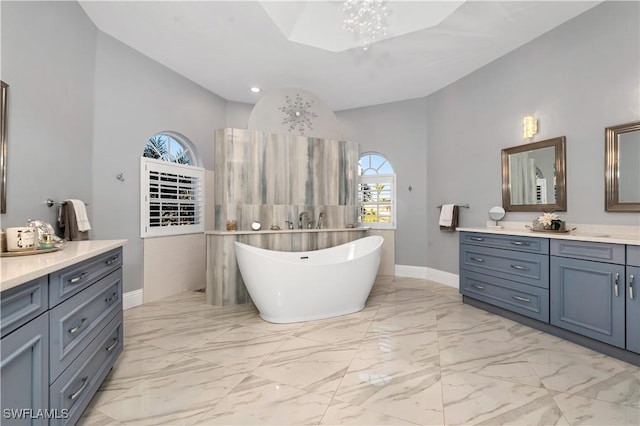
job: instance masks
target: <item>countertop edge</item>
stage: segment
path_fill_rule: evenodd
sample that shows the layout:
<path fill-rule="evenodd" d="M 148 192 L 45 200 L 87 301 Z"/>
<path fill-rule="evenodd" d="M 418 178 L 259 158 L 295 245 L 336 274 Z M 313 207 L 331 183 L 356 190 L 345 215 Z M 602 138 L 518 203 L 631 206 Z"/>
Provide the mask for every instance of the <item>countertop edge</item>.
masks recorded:
<path fill-rule="evenodd" d="M 51 253 L 47 253 L 30 256 L 12 257 L 0 258 L 0 291 L 5 291 L 16 287 L 22 284 L 67 267 L 95 256 L 123 246 L 128 242 L 125 238 L 118 240 L 102 240 L 74 241 L 68 242 L 62 250 Z"/>
<path fill-rule="evenodd" d="M 640 235 L 635 239 L 633 235 L 625 236 L 608 235 L 604 236 L 586 234 L 580 235 L 573 234 L 572 232 L 564 233 L 557 233 L 535 232 L 527 230 L 522 230 L 510 228 L 499 229 L 481 228 L 482 227 L 473 228 L 459 227 L 456 231 L 465 232 L 471 232 L 504 235 L 525 236 L 527 237 L 557 239 L 580 241 L 597 242 L 617 244 L 636 245 L 640 245 Z"/>
<path fill-rule="evenodd" d="M 297 229 L 291 230 L 287 229 L 275 230 L 264 230 L 254 231 L 250 230 L 234 231 L 223 231 L 221 230 L 205 231 L 205 235 L 221 235 L 225 236 L 234 235 L 252 235 L 275 234 L 309 233 L 334 232 L 359 232 L 371 230 L 371 227 L 356 227 L 354 228 L 337 228 L 315 229 Z"/>

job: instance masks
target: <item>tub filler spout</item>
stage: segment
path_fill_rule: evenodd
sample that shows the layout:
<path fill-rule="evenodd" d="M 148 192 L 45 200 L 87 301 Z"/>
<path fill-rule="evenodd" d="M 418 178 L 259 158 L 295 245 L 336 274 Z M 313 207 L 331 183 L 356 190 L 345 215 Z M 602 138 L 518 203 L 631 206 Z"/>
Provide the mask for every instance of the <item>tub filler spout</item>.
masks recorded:
<path fill-rule="evenodd" d="M 301 212 L 299 215 L 298 229 L 304 229 L 304 225 L 303 218 L 307 218 L 308 221 L 308 215 L 306 211 Z"/>

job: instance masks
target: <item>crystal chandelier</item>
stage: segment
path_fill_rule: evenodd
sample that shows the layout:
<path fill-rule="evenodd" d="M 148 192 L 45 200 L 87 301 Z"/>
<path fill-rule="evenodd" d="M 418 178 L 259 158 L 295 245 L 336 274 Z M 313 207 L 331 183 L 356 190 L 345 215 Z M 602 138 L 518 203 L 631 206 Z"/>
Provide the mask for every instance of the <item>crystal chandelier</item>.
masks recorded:
<path fill-rule="evenodd" d="M 387 9 L 384 5 L 384 0 L 345 0 L 343 7 L 345 15 L 343 28 L 355 34 L 361 39 L 363 50 L 367 50 L 373 42 L 386 34 L 385 20 L 387 13 Z"/>

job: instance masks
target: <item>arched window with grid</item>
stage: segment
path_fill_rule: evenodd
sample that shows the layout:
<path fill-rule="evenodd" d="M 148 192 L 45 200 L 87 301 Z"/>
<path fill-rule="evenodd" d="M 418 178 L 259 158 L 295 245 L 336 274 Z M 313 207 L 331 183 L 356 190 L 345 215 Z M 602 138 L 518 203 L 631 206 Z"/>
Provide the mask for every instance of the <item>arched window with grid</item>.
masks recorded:
<path fill-rule="evenodd" d="M 358 198 L 359 210 L 359 223 L 379 229 L 396 229 L 396 205 L 395 201 L 396 187 L 396 175 L 391 164 L 384 155 L 374 152 L 366 152 L 360 157 L 359 166 Z"/>
<path fill-rule="evenodd" d="M 146 144 L 141 159 L 141 238 L 196 233 L 204 232 L 204 169 L 198 166 L 198 156 L 194 145 L 184 136 L 174 132 L 163 132 L 150 137 Z"/>

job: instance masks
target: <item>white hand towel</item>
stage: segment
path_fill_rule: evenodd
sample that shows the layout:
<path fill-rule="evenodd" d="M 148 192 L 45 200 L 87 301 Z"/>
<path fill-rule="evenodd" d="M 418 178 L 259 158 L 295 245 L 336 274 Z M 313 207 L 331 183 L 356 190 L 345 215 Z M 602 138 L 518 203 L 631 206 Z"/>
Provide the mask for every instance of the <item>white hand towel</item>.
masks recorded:
<path fill-rule="evenodd" d="M 72 203 L 75 212 L 78 230 L 78 231 L 83 232 L 87 231 L 91 229 L 86 209 L 85 204 L 82 200 L 74 199 L 67 199 L 66 202 L 68 203 Z"/>
<path fill-rule="evenodd" d="M 440 216 L 439 221 L 439 226 L 443 226 L 448 227 L 452 226 L 454 208 L 455 204 L 444 204 L 441 208 Z"/>

